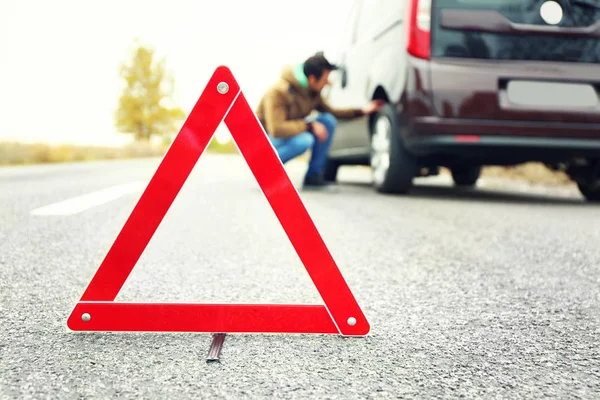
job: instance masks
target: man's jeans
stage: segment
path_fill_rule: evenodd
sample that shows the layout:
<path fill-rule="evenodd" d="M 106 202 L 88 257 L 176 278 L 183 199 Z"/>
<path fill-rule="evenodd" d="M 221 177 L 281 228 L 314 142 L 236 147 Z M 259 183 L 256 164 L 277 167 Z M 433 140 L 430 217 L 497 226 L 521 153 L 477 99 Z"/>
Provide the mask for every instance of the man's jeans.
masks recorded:
<path fill-rule="evenodd" d="M 314 120 L 320 122 L 326 126 L 328 135 L 324 142 L 320 142 L 312 132 L 304 132 L 292 137 L 286 138 L 275 138 L 270 135 L 270 139 L 278 154 L 281 160 L 284 164 L 288 161 L 299 156 L 312 148 L 311 157 L 306 175 L 314 175 L 322 173 L 334 134 L 337 123 L 336 119 L 331 113 L 320 113 Z"/>

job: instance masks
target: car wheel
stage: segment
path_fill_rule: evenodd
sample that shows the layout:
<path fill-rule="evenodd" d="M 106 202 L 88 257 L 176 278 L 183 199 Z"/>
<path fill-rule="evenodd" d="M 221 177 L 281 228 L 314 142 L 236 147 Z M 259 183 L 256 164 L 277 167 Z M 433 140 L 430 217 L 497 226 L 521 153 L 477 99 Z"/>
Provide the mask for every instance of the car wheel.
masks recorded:
<path fill-rule="evenodd" d="M 580 191 L 587 201 L 596 202 L 600 202 L 600 180 L 597 180 L 591 183 L 585 183 L 581 182 L 577 184 Z"/>
<path fill-rule="evenodd" d="M 371 139 L 371 150 L 370 163 L 374 188 L 378 191 L 384 193 L 391 193 L 402 194 L 408 192 L 411 188 L 413 179 L 416 173 L 416 160 L 404 147 L 400 138 L 396 115 L 391 105 L 387 104 L 376 114 Z"/>
<path fill-rule="evenodd" d="M 463 166 L 459 167 L 452 167 L 451 171 L 454 183 L 458 186 L 471 186 L 475 185 L 480 176 L 482 170 L 482 166 Z"/>
<path fill-rule="evenodd" d="M 328 158 L 326 161 L 323 176 L 325 180 L 331 182 L 335 182 L 337 178 L 338 168 L 339 170 L 340 164 L 340 163 L 332 159 Z"/>

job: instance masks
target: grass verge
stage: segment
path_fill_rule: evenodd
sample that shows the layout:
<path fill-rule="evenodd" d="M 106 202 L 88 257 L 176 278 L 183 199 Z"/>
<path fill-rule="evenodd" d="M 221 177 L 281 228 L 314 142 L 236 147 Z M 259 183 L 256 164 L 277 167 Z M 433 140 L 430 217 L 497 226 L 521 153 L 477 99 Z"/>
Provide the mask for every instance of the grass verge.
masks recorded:
<path fill-rule="evenodd" d="M 0 165 L 18 165 L 75 162 L 101 160 L 138 158 L 143 157 L 159 157 L 165 154 L 169 144 L 153 144 L 141 142 L 136 142 L 120 147 L 63 145 L 52 145 L 40 143 L 30 144 L 15 142 L 0 142 Z M 214 138 L 209 145 L 207 151 L 219 153 L 229 153 L 238 151 L 233 143 L 219 144 Z"/>
<path fill-rule="evenodd" d="M 531 162 L 512 166 L 492 166 L 484 167 L 480 177 L 493 177 L 525 181 L 529 183 L 556 186 L 570 185 L 574 184 L 568 175 L 563 172 L 554 171 L 549 169 L 542 163 Z M 439 172 L 449 175 L 451 174 L 449 170 L 445 168 L 441 168 Z"/>
<path fill-rule="evenodd" d="M 574 184 L 568 175 L 563 172 L 550 170 L 544 164 L 532 162 L 509 167 L 499 167 L 497 166 L 484 168 L 482 172 L 482 177 L 498 177 L 511 179 L 522 180 L 535 184 L 554 185 L 570 185 Z"/>
<path fill-rule="evenodd" d="M 53 163 L 116 159 L 163 156 L 168 148 L 168 144 L 159 145 L 140 142 L 135 142 L 122 147 L 81 146 L 69 145 L 26 144 L 15 142 L 0 142 L 0 165 L 15 165 Z M 538 163 L 527 163 L 511 167 L 484 167 L 482 177 L 498 177 L 525 181 L 536 184 L 557 185 L 569 185 L 573 183 L 565 173 L 552 171 L 542 164 Z M 207 148 L 207 152 L 227 154 L 238 153 L 236 146 L 232 141 L 222 144 L 213 139 Z M 301 158 L 307 162 L 309 157 L 308 153 Z M 442 173 L 449 173 L 445 168 Z"/>

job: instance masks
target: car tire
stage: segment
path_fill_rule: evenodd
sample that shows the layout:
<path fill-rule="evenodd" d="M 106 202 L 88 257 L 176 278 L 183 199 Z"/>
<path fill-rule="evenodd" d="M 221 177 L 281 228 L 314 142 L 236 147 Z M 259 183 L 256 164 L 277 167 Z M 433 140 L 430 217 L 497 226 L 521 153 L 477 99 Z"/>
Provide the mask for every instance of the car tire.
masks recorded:
<path fill-rule="evenodd" d="M 479 178 L 481 174 L 482 168 L 481 166 L 462 166 L 458 167 L 453 167 L 451 170 L 453 180 L 456 186 L 474 186 Z"/>
<path fill-rule="evenodd" d="M 577 184 L 580 191 L 587 201 L 594 202 L 600 202 L 600 180 L 596 180 L 590 184 L 581 182 Z"/>
<path fill-rule="evenodd" d="M 335 182 L 337 178 L 337 174 L 340 166 L 340 163 L 330 158 L 329 157 L 326 161 L 323 176 L 324 180 L 328 181 L 329 182 Z"/>
<path fill-rule="evenodd" d="M 371 146 L 370 163 L 374 189 L 380 193 L 401 194 L 405 194 L 410 190 L 417 170 L 417 165 L 415 157 L 406 150 L 399 135 L 399 127 L 396 114 L 393 108 L 390 104 L 385 104 L 375 116 L 373 126 L 373 131 L 371 135 Z"/>

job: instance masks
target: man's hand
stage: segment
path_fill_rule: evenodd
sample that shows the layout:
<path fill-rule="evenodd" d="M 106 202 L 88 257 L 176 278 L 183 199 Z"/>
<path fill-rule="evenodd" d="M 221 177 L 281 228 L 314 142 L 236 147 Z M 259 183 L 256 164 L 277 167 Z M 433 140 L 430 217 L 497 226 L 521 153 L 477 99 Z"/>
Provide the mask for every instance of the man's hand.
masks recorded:
<path fill-rule="evenodd" d="M 325 125 L 317 121 L 315 121 L 311 123 L 312 129 L 312 131 L 317 137 L 320 142 L 324 142 L 327 139 L 328 135 L 327 129 Z"/>
<path fill-rule="evenodd" d="M 380 110 L 383 105 L 385 104 L 385 100 L 373 100 L 362 108 L 362 112 L 366 115 L 369 115 L 376 112 Z"/>

